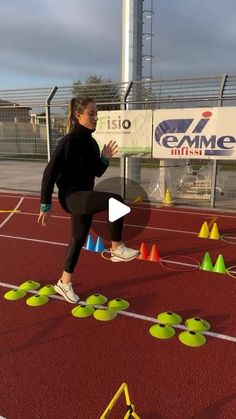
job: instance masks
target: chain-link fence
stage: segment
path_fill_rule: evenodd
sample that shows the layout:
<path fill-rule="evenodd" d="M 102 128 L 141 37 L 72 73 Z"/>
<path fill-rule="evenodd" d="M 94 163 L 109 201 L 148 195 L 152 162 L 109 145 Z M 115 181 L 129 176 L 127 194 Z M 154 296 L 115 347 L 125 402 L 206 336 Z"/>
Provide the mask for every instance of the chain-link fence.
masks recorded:
<path fill-rule="evenodd" d="M 7 165 L 12 167 L 13 161 L 18 163 L 17 181 L 20 182 L 21 167 L 32 166 L 32 161 L 39 172 L 39 178 L 42 174 L 42 169 L 50 157 L 61 137 L 65 134 L 68 105 L 71 98 L 78 94 L 85 94 L 93 97 L 97 104 L 99 110 L 176 109 L 181 108 L 235 106 L 236 102 L 236 76 L 223 75 L 214 77 L 171 80 L 133 82 L 127 83 L 114 83 L 76 84 L 68 86 L 28 89 L 0 90 L 0 145 L 1 173 L 0 188 L 12 189 L 10 178 L 4 175 Z M 172 198 L 176 203 L 196 205 L 213 206 L 235 209 L 236 195 L 235 189 L 236 171 L 236 161 L 219 161 L 214 165 L 213 160 L 162 160 L 151 158 L 139 158 L 127 156 L 120 159 L 112 159 L 111 165 L 110 176 L 127 176 L 142 185 L 151 201 L 162 202 L 164 193 L 167 187 L 171 190 Z M 24 184 L 19 188 L 26 190 L 39 190 L 40 184 L 39 180 L 29 186 L 30 178 L 25 179 L 23 174 Z M 126 188 L 126 194 L 129 194 L 129 188 Z"/>

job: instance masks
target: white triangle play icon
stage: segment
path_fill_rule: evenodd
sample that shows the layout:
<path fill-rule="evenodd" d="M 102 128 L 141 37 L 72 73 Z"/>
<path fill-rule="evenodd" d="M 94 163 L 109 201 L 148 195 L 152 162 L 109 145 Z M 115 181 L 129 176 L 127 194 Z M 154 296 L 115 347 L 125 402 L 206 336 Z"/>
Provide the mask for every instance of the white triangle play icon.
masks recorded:
<path fill-rule="evenodd" d="M 113 198 L 110 198 L 109 201 L 108 213 L 108 217 L 110 222 L 113 222 L 127 214 L 132 211 L 131 210 L 130 207 Z"/>

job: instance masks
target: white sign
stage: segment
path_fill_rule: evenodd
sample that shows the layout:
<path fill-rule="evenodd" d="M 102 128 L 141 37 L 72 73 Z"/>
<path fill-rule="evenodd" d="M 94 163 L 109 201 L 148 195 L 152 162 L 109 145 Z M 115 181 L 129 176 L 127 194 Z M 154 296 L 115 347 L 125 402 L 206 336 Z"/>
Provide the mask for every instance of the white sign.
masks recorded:
<path fill-rule="evenodd" d="M 126 154 L 150 154 L 152 149 L 152 110 L 128 110 L 124 111 L 98 111 L 98 120 L 96 129 L 94 136 L 99 145 L 100 149 L 111 140 L 115 140 L 118 145 L 118 150 L 117 157 Z"/>
<path fill-rule="evenodd" d="M 212 108 L 206 108 L 159 110 L 154 111 L 153 130 L 153 157 L 159 158 L 208 159 L 236 159 L 236 107 L 229 107 L 219 108 L 216 107 Z"/>
<path fill-rule="evenodd" d="M 113 198 L 110 198 L 109 200 L 108 213 L 108 217 L 110 222 L 113 222 L 131 212 L 131 210 L 128 206 Z"/>

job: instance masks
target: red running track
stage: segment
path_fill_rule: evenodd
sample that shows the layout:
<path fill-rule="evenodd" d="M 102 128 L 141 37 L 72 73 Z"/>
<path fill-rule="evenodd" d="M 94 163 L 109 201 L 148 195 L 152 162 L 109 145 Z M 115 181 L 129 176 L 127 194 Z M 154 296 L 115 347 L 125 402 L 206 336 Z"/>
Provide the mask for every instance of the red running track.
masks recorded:
<path fill-rule="evenodd" d="M 177 337 L 182 330 L 176 329 L 176 335 L 168 340 L 155 339 L 148 333 L 152 322 L 122 315 L 109 322 L 99 322 L 93 317 L 78 319 L 71 315 L 72 305 L 60 300 L 51 299 L 47 305 L 34 308 L 27 306 L 24 299 L 11 302 L 2 297 L 9 289 L 1 284 L 1 347 L 0 414 L 8 419 L 65 418 L 98 419 L 117 390 L 123 382 L 127 382 L 131 399 L 137 413 L 143 419 L 232 419 L 236 417 L 235 339 L 231 341 L 209 336 L 205 345 L 197 348 L 191 348 L 182 344 Z M 227 275 L 197 270 L 189 272 L 167 270 L 159 263 L 136 260 L 126 264 L 113 264 L 101 258 L 99 254 L 83 250 L 74 277 L 75 288 L 83 300 L 97 291 L 111 299 L 118 297 L 128 300 L 130 304 L 128 311 L 154 318 L 163 311 L 171 310 L 181 315 L 184 320 L 194 316 L 203 317 L 211 323 L 211 331 L 232 337 L 236 336 L 235 308 L 236 280 Z M 53 216 L 45 229 L 36 223 L 39 203 L 38 197 L 26 196 L 20 204 L 21 212 L 13 215 L 0 212 L 0 232 L 1 258 L 0 283 L 18 285 L 30 279 L 40 282 L 41 286 L 54 283 L 60 274 L 67 242 L 69 238 L 69 219 L 55 200 Z M 161 256 L 188 256 L 201 262 L 206 251 L 210 253 L 212 260 L 223 254 L 226 266 L 236 265 L 236 246 L 219 240 L 199 239 L 197 235 L 203 222 L 217 216 L 217 223 L 220 233 L 236 234 L 236 214 L 169 208 L 153 208 L 148 226 L 128 243 L 138 247 L 144 241 L 150 251 L 152 244 L 157 244 Z M 145 207 L 137 204 L 126 218 L 126 231 L 141 222 Z M 14 209 L 20 201 L 21 195 L 0 194 L 0 210 Z M 126 410 L 123 396 L 112 411 L 111 418 L 123 418 Z M 106 219 L 102 214 L 94 220 Z"/>

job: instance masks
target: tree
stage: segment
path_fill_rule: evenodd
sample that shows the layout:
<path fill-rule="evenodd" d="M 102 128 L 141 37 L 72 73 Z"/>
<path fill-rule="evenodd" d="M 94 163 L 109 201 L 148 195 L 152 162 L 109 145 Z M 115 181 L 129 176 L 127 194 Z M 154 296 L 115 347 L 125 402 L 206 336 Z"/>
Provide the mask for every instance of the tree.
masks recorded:
<path fill-rule="evenodd" d="M 83 85 L 80 80 L 73 83 L 72 92 L 74 96 L 81 95 L 91 96 L 97 104 L 99 110 L 113 110 L 120 109 L 121 98 L 122 96 L 121 86 L 117 83 L 109 79 L 103 79 L 102 77 L 95 75 L 91 75 Z"/>

